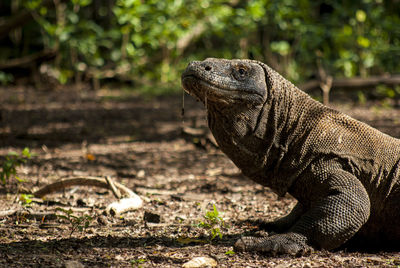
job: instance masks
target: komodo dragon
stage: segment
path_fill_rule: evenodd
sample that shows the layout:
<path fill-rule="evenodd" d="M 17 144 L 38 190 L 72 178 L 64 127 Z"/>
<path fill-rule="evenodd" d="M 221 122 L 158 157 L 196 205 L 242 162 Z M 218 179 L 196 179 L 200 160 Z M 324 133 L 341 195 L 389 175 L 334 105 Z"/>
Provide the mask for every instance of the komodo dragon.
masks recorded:
<path fill-rule="evenodd" d="M 220 148 L 241 170 L 243 174 L 254 181 L 270 188 L 280 196 L 290 193 L 298 202 L 294 208 L 288 215 L 273 222 L 267 222 L 263 225 L 276 233 L 266 237 L 243 237 L 236 242 L 235 249 L 239 251 L 254 251 L 273 254 L 295 254 L 299 255 L 312 249 L 335 249 L 351 238 L 358 237 L 364 242 L 373 243 L 385 241 L 384 245 L 400 245 L 400 141 L 377 130 L 342 113 L 329 108 L 314 100 L 265 64 L 251 60 L 231 60 L 210 58 L 203 61 L 190 62 L 182 76 L 182 84 L 184 89 L 204 103 L 207 110 L 208 124 Z"/>

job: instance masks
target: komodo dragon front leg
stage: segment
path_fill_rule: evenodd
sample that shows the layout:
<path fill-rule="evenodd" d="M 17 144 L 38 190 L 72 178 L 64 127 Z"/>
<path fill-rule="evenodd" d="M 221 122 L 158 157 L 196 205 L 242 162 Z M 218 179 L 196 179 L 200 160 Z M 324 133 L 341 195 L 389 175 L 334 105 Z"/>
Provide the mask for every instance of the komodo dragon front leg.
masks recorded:
<path fill-rule="evenodd" d="M 277 233 L 281 233 L 285 232 L 291 228 L 299 219 L 304 213 L 304 207 L 299 201 L 295 206 L 288 215 L 284 216 L 273 221 L 258 220 L 256 223 L 260 229 L 265 229 L 263 230 L 271 231 Z"/>
<path fill-rule="evenodd" d="M 270 227 L 284 228 L 292 221 L 296 222 L 284 233 L 261 238 L 257 237 L 243 237 L 236 242 L 235 249 L 239 251 L 255 251 L 276 254 L 300 254 L 314 248 L 333 249 L 338 247 L 354 235 L 368 219 L 370 211 L 370 203 L 368 195 L 363 186 L 355 176 L 343 170 L 335 170 L 327 173 L 320 170 L 320 177 L 313 177 L 314 183 L 310 182 L 310 178 L 306 175 L 305 178 L 299 180 L 297 186 L 304 183 L 307 179 L 309 184 L 313 184 L 313 189 L 311 193 L 308 197 L 311 202 L 307 201 L 308 204 L 302 208 L 302 205 L 297 205 L 292 212 L 287 217 L 270 224 Z M 301 216 L 302 209 L 304 212 Z"/>

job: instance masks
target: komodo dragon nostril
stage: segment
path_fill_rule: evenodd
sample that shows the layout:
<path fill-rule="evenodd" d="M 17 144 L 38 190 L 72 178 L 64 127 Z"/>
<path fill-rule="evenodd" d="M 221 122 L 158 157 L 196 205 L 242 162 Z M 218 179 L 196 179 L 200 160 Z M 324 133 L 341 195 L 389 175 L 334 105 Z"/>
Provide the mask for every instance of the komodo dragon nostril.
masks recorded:
<path fill-rule="evenodd" d="M 211 66 L 207 65 L 206 67 L 205 65 L 205 70 L 208 71 L 210 71 L 212 69 Z"/>

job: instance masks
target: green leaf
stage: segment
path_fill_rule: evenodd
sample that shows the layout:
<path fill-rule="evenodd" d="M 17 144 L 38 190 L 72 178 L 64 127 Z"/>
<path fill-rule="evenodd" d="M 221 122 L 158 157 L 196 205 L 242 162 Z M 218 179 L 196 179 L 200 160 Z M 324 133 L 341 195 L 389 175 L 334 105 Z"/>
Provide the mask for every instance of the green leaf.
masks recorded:
<path fill-rule="evenodd" d="M 256 21 L 257 21 L 264 17 L 265 15 L 265 3 L 262 2 L 264 1 L 250 1 L 248 8 L 248 12 L 251 17 Z"/>
<path fill-rule="evenodd" d="M 356 13 L 356 17 L 357 21 L 361 22 L 365 22 L 366 18 L 366 14 L 365 11 L 361 10 L 357 10 Z"/>
<path fill-rule="evenodd" d="M 29 148 L 27 147 L 25 147 L 22 152 L 22 155 L 28 158 L 31 158 L 31 154 Z"/>
<path fill-rule="evenodd" d="M 271 50 L 274 52 L 276 52 L 283 56 L 285 56 L 289 54 L 290 50 L 290 46 L 288 42 L 286 41 L 280 41 L 276 42 L 271 42 Z"/>
<path fill-rule="evenodd" d="M 15 178 L 19 183 L 24 182 L 26 182 L 26 180 L 22 179 L 18 176 L 15 176 Z"/>
<path fill-rule="evenodd" d="M 69 13 L 68 15 L 68 19 L 69 19 L 71 23 L 75 24 L 79 22 L 79 17 L 77 13 Z"/>
<path fill-rule="evenodd" d="M 57 215 L 57 217 L 62 219 L 69 220 L 69 217 L 68 217 L 64 215 Z"/>
<path fill-rule="evenodd" d="M 28 1 L 24 1 L 24 3 L 25 7 L 31 10 L 35 10 L 36 9 L 41 5 L 42 1 L 43 0 L 32 0 Z"/>
<path fill-rule="evenodd" d="M 233 255 L 236 253 L 234 251 L 230 250 L 229 250 L 224 253 L 227 255 Z"/>
<path fill-rule="evenodd" d="M 31 194 L 21 194 L 19 198 L 19 200 L 24 204 L 22 205 L 27 205 L 31 203 L 32 202 L 32 198 L 35 197 Z"/>
<path fill-rule="evenodd" d="M 358 36 L 357 41 L 358 44 L 363 47 L 366 48 L 370 46 L 370 42 L 369 39 L 366 38 L 362 36 Z"/>
<path fill-rule="evenodd" d="M 9 153 L 8 151 L 8 156 L 18 156 L 18 153 L 14 151 L 10 151 Z"/>
<path fill-rule="evenodd" d="M 214 217 L 218 217 L 219 212 L 218 211 L 214 203 L 213 205 Z"/>

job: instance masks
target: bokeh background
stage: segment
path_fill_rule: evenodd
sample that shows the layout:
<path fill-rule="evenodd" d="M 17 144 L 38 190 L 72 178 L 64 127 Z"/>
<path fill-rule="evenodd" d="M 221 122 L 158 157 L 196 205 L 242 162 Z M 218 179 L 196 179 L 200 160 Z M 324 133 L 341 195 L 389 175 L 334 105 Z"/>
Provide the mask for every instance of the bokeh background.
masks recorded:
<path fill-rule="evenodd" d="M 3 0 L 0 4 L 0 83 L 30 83 L 37 87 L 52 87 L 56 84 L 70 84 L 89 83 L 95 90 L 110 82 L 120 82 L 132 88 L 158 95 L 178 90 L 180 86 L 180 74 L 190 60 L 201 60 L 207 57 L 248 58 L 263 61 L 292 81 L 300 85 L 313 80 L 326 81 L 327 77 L 332 77 L 334 86 L 337 79 L 346 78 L 386 77 L 390 74 L 400 73 L 400 0 L 329 1 L 313 0 L 284 0 L 280 1 L 262 0 L 203 0 L 199 1 L 187 0 L 71 0 Z M 392 98 L 400 94 L 400 87 L 395 87 L 396 83 L 371 83 L 375 87 L 380 84 L 375 94 Z M 305 84 L 304 89 L 318 87 L 313 84 Z M 359 100 L 365 97 L 360 93 Z"/>

